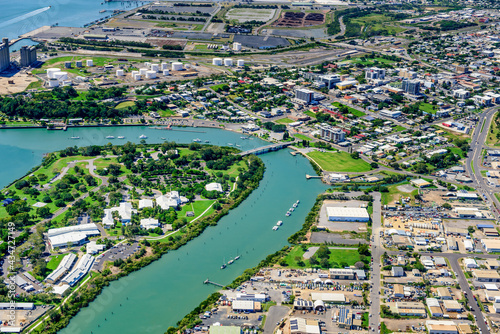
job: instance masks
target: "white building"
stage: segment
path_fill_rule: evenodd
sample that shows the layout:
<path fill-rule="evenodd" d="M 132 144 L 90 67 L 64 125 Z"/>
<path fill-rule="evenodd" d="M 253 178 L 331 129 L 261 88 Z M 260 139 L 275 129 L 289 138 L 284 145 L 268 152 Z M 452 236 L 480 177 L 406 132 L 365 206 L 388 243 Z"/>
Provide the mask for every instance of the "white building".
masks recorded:
<path fill-rule="evenodd" d="M 458 330 L 457 327 L 453 321 L 445 321 L 430 320 L 426 321 L 426 326 L 428 330 L 429 334 L 458 334 Z"/>
<path fill-rule="evenodd" d="M 140 220 L 140 224 L 142 228 L 147 229 L 153 229 L 160 226 L 158 219 L 150 218 L 145 218 Z"/>
<path fill-rule="evenodd" d="M 94 262 L 94 257 L 88 254 L 85 254 L 78 263 L 78 264 L 75 269 L 68 274 L 68 275 L 63 278 L 62 282 L 65 283 L 69 284 L 71 286 L 75 285 L 78 281 L 86 275 L 91 268 Z"/>
<path fill-rule="evenodd" d="M 70 270 L 73 265 L 73 264 L 77 257 L 74 253 L 70 253 L 64 257 L 61 261 L 56 269 L 46 277 L 45 281 L 49 282 L 50 283 L 54 283 L 58 281 L 64 274 Z"/>
<path fill-rule="evenodd" d="M 53 248 L 60 247 L 58 248 L 66 247 L 69 245 L 81 245 L 87 242 L 89 236 L 100 235 L 97 225 L 93 223 L 83 224 L 72 226 L 65 227 L 61 228 L 49 229 L 48 234 L 49 245 Z"/>
<path fill-rule="evenodd" d="M 138 204 L 138 208 L 140 209 L 147 208 L 152 208 L 153 206 L 153 201 L 150 199 L 140 199 Z"/>
<path fill-rule="evenodd" d="M 223 192 L 222 185 L 219 183 L 217 183 L 213 182 L 215 183 L 210 183 L 204 186 L 207 191 L 214 191 Z"/>
<path fill-rule="evenodd" d="M 476 268 L 478 267 L 477 263 L 474 259 L 470 258 L 467 258 L 463 261 L 465 268 Z"/>
<path fill-rule="evenodd" d="M 379 114 L 382 116 L 393 118 L 397 118 L 401 116 L 402 114 L 402 112 L 400 111 L 392 110 L 382 109 Z"/>
<path fill-rule="evenodd" d="M 366 208 L 346 207 L 327 207 L 326 209 L 328 217 L 328 220 L 333 221 L 351 221 L 366 222 L 370 220 L 370 218 Z"/>
<path fill-rule="evenodd" d="M 464 247 L 466 251 L 473 251 L 474 249 L 473 245 L 471 241 L 466 239 L 466 240 L 463 241 Z"/>
<path fill-rule="evenodd" d="M 97 244 L 96 241 L 90 241 L 86 246 L 86 253 L 91 255 L 96 254 L 104 250 L 106 246 L 103 244 Z"/>
<path fill-rule="evenodd" d="M 103 226 L 107 229 L 112 228 L 115 224 L 111 209 L 104 209 L 104 216 L 102 222 Z"/>
<path fill-rule="evenodd" d="M 171 207 L 176 208 L 180 205 L 188 202 L 188 199 L 184 197 L 179 196 L 179 193 L 176 191 L 172 191 L 164 195 L 162 195 L 156 198 L 156 202 L 163 210 L 167 210 Z"/>
<path fill-rule="evenodd" d="M 131 219 L 133 214 L 137 214 L 137 210 L 133 208 L 131 203 L 127 202 L 121 202 L 119 206 L 120 207 L 115 207 L 111 208 L 111 211 L 117 211 L 120 217 L 123 224 L 127 224 L 131 222 Z"/>

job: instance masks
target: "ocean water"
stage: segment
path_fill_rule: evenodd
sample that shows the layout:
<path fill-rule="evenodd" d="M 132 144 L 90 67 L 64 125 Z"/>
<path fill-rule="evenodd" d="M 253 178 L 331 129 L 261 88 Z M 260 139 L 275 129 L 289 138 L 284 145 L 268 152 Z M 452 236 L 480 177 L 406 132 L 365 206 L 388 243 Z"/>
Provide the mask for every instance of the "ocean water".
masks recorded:
<path fill-rule="evenodd" d="M 42 26 L 58 24 L 60 26 L 73 26 L 80 27 L 87 23 L 103 18 L 111 14 L 111 12 L 100 13 L 101 10 L 113 10 L 117 9 L 128 10 L 149 3 L 145 1 L 104 2 L 104 0 L 24 0 L 20 1 L 2 1 L 2 11 L 0 11 L 0 38 L 6 37 L 10 39 L 18 38 L 22 34 L 29 32 Z"/>

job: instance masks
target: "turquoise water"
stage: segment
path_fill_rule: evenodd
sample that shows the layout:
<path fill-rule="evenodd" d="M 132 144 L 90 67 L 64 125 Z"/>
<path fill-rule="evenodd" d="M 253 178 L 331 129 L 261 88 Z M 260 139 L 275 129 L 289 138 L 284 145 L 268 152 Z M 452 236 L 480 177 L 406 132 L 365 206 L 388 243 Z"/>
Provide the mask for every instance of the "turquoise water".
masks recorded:
<path fill-rule="evenodd" d="M 117 9 L 128 10 L 147 3 L 142 1 L 108 2 L 104 2 L 104 0 L 34 0 L 23 0 L 21 1 L 2 1 L 2 11 L 0 11 L 0 38 L 5 37 L 12 39 L 16 38 L 20 35 L 46 25 L 52 25 L 80 27 L 89 22 L 106 17 L 112 13 L 110 12 L 98 13 L 102 10 L 113 10 Z"/>
<path fill-rule="evenodd" d="M 327 188 L 318 180 L 305 180 L 305 173 L 314 174 L 309 162 L 301 156 L 293 157 L 288 149 L 260 155 L 266 166 L 266 172 L 260 186 L 241 205 L 219 221 L 217 226 L 208 228 L 203 234 L 180 249 L 166 254 L 158 261 L 124 278 L 112 283 L 89 307 L 82 309 L 66 328 L 59 333 L 66 334 L 93 333 L 113 334 L 124 333 L 164 333 L 168 327 L 173 325 L 217 288 L 202 283 L 206 278 L 222 284 L 230 283 L 247 268 L 255 266 L 263 258 L 286 245 L 288 236 L 299 230 L 317 195 Z M 0 130 L 0 153 L 7 158 L 0 161 L 0 183 L 4 185 L 23 175 L 33 166 L 39 163 L 43 153 L 61 149 L 71 145 L 101 145 L 109 142 L 118 143 L 128 141 L 139 142 L 141 133 L 148 136 L 147 143 L 162 142 L 161 137 L 180 142 L 191 142 L 194 137 L 218 145 L 240 145 L 242 150 L 263 146 L 267 143 L 258 139 L 242 140 L 240 134 L 217 129 L 187 128 L 201 133 L 178 131 L 157 130 L 144 127 L 116 127 L 112 128 L 79 128 L 66 131 L 49 131 L 42 129 L 10 130 Z M 285 213 L 298 198 L 301 202 L 291 217 L 285 217 Z M 220 265 L 237 255 L 241 255 L 240 259 L 222 271 Z M 107 135 L 126 136 L 126 140 L 106 140 Z M 279 219 L 284 223 L 277 232 L 271 230 Z M 71 140 L 70 136 L 81 136 L 81 140 Z"/>

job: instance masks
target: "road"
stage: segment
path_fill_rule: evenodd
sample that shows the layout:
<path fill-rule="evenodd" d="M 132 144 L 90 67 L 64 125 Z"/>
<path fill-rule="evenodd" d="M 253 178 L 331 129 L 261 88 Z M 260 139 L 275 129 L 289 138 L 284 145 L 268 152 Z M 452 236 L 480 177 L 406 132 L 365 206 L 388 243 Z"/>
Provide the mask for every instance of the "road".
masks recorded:
<path fill-rule="evenodd" d="M 381 248 L 380 233 L 382 230 L 381 213 L 382 215 L 381 200 L 381 193 L 372 193 L 373 199 L 372 232 L 373 241 L 371 251 L 373 261 L 371 275 L 372 287 L 370 295 L 370 302 L 371 300 L 370 310 L 369 327 L 377 329 L 380 323 L 380 302 L 381 298 L 379 294 L 381 285 L 381 278 L 380 273 L 381 269 L 380 262 L 384 250 Z"/>
<path fill-rule="evenodd" d="M 277 325 L 278 322 L 287 315 L 290 310 L 288 307 L 284 306 L 271 306 L 269 309 L 268 313 L 264 327 L 264 334 L 272 334 Z"/>
<path fill-rule="evenodd" d="M 486 139 L 493 116 L 500 107 L 487 108 L 484 112 L 479 115 L 479 120 L 472 136 L 470 147 L 472 151 L 468 156 L 465 165 L 466 172 L 469 174 L 473 182 L 473 187 L 477 189 L 480 194 L 485 194 L 481 197 L 486 197 L 488 201 L 492 206 L 491 208 L 496 218 L 500 218 L 497 210 L 500 208 L 500 203 L 494 195 L 494 191 L 486 182 L 481 173 L 482 150 L 485 145 Z"/>

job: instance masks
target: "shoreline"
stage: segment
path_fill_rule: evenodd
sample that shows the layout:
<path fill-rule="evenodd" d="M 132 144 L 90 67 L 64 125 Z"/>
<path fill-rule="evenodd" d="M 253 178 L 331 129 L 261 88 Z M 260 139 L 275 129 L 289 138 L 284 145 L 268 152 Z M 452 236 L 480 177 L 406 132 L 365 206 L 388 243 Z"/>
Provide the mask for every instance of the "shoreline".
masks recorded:
<path fill-rule="evenodd" d="M 206 228 L 210 226 L 214 226 L 218 224 L 219 220 L 243 203 L 247 198 L 251 194 L 259 187 L 264 175 L 266 168 L 262 160 L 257 158 L 259 162 L 259 171 L 254 175 L 255 179 L 256 185 L 250 188 L 244 189 L 238 197 L 234 199 L 234 202 L 227 207 L 223 208 L 219 211 L 207 216 L 200 216 L 200 220 L 196 225 L 194 229 L 193 234 L 173 245 L 166 245 L 160 248 L 157 253 L 141 258 L 137 261 L 134 261 L 116 274 L 106 276 L 102 276 L 100 271 L 93 271 L 98 275 L 95 277 L 101 277 L 102 281 L 98 288 L 90 290 L 90 296 L 87 301 L 87 305 L 78 305 L 78 311 L 68 319 L 63 319 L 68 321 L 63 327 L 53 332 L 56 333 L 61 329 L 67 327 L 72 318 L 78 314 L 80 310 L 88 306 L 89 303 L 95 300 L 95 298 L 101 294 L 104 287 L 108 286 L 110 282 L 115 281 L 127 276 L 132 273 L 139 270 L 160 259 L 171 251 L 179 249 L 186 245 L 192 240 L 203 234 Z M 26 333 L 30 333 L 34 331 L 47 320 L 48 316 L 42 316 L 24 329 Z M 81 283 L 75 291 L 61 301 L 56 310 L 60 309 L 63 304 L 67 304 L 74 292 L 81 288 L 88 288 L 88 282 L 96 281 L 89 278 Z M 32 170 L 20 179 L 24 178 L 34 171 Z M 49 328 L 47 332 L 52 333 Z M 38 166 L 33 168 L 38 168 L 42 165 Z M 60 322 L 55 322 L 54 325 Z"/>

